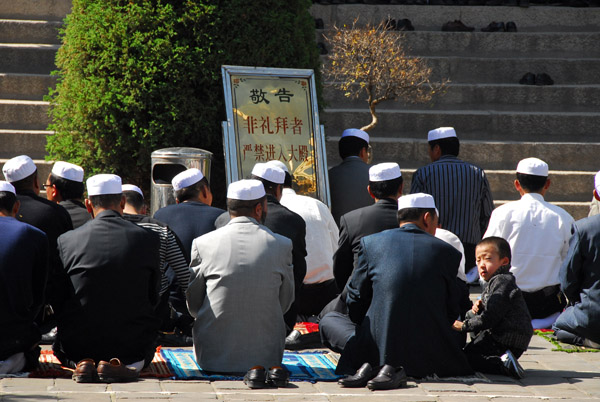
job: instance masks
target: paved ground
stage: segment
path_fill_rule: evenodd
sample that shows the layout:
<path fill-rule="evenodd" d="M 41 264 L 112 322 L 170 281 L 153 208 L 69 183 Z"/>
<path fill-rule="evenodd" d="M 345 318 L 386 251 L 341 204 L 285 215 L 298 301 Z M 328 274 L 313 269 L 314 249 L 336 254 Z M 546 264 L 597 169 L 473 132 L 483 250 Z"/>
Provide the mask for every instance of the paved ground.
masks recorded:
<path fill-rule="evenodd" d="M 336 383 L 292 383 L 288 388 L 257 390 L 250 390 L 240 381 L 179 381 L 152 379 L 145 379 L 130 384 L 78 384 L 69 379 L 49 379 L 5 378 L 0 380 L 0 401 L 61 401 L 65 400 L 90 402 L 126 400 L 149 401 L 186 400 L 198 402 L 219 400 L 230 401 L 333 401 L 337 402 L 388 401 L 433 401 L 448 402 L 513 401 L 517 402 L 570 400 L 575 401 L 600 400 L 600 353 L 569 353 L 552 351 L 552 344 L 538 336 L 534 336 L 527 352 L 518 360 L 526 370 L 526 377 L 519 381 L 507 377 L 490 375 L 478 382 L 472 384 L 446 381 L 409 381 L 408 388 L 390 391 L 380 391 L 372 392 L 367 389 L 347 389 L 339 387 Z M 471 297 L 476 299 L 478 291 L 473 289 Z"/>

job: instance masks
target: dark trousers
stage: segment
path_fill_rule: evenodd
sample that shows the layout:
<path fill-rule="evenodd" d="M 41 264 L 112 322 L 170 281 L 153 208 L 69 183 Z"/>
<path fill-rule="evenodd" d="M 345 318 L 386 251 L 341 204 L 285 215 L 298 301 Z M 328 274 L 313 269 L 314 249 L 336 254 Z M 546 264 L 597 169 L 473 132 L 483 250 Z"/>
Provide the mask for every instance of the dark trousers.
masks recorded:
<path fill-rule="evenodd" d="M 11 336 L 4 335 L 0 336 L 0 360 L 4 360 L 18 353 L 24 353 L 25 360 L 26 362 L 23 371 L 30 371 L 38 367 L 40 353 L 41 349 L 38 345 L 41 335 L 34 325 L 29 331 Z"/>
<path fill-rule="evenodd" d="M 334 279 L 331 280 L 314 284 L 304 284 L 300 290 L 298 295 L 296 295 L 297 311 L 298 315 L 311 316 L 319 315 L 325 306 L 335 298 L 338 293 L 337 285 Z"/>
<path fill-rule="evenodd" d="M 463 242 L 465 261 L 465 272 L 469 272 L 476 264 L 476 260 L 475 253 L 476 244 L 466 243 Z"/>
<path fill-rule="evenodd" d="M 557 312 L 561 312 L 566 305 L 566 299 L 560 290 L 560 285 L 552 285 L 534 292 L 522 292 L 524 298 L 531 316 L 534 319 L 545 318 Z"/>
<path fill-rule="evenodd" d="M 493 339 L 489 331 L 485 330 L 477 334 L 465 348 L 464 351 L 471 366 L 474 370 L 485 373 L 506 375 L 507 371 L 500 357 L 509 349 L 517 359 L 521 356 L 524 350 L 510 348 L 500 343 Z"/>
<path fill-rule="evenodd" d="M 320 318 L 319 329 L 322 343 L 334 352 L 341 353 L 350 339 L 355 333 L 357 325 L 351 321 L 348 315 L 333 311 Z"/>

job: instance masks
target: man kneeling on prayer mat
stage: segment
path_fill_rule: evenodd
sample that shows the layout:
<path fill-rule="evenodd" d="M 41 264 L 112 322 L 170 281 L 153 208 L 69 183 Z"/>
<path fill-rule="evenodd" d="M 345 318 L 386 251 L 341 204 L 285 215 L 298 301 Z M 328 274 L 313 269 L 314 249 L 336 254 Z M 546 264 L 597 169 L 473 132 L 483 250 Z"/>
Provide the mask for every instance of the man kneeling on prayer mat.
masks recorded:
<path fill-rule="evenodd" d="M 58 240 L 58 250 L 64 270 L 64 279 L 70 288 L 61 309 L 57 311 L 58 329 L 53 351 L 63 365 L 76 368 L 72 378 L 78 382 L 115 382 L 136 380 L 141 369 L 149 365 L 155 353 L 155 341 L 160 320 L 154 312 L 159 300 L 158 294 L 160 277 L 160 240 L 158 235 L 152 231 L 125 220 L 121 215 L 126 201 L 122 194 L 121 177 L 111 174 L 98 174 L 87 179 L 88 198 L 84 204 L 95 219 L 78 228 L 63 234 Z"/>
<path fill-rule="evenodd" d="M 191 278 L 186 294 L 189 311 L 195 319 L 193 330 L 194 349 L 198 365 L 205 371 L 228 373 L 245 373 L 244 382 L 251 388 L 262 388 L 267 385 L 286 386 L 289 378 L 287 371 L 281 367 L 285 342 L 286 330 L 283 315 L 289 308 L 294 299 L 294 278 L 292 264 L 292 243 L 288 238 L 274 233 L 262 224 L 267 216 L 266 194 L 263 184 L 257 180 L 242 180 L 230 184 L 227 193 L 227 206 L 231 219 L 225 226 L 195 239 L 192 244 L 191 259 Z"/>
<path fill-rule="evenodd" d="M 336 373 L 345 374 L 356 373 L 340 380 L 339 384 L 345 387 L 367 387 L 373 390 L 397 388 L 406 384 L 406 377 L 424 377 L 434 375 L 442 377 L 466 375 L 473 373 L 451 327 L 459 313 L 456 281 L 461 255 L 453 246 L 434 236 L 438 223 L 438 216 L 433 197 L 422 192 L 401 197 L 398 202 L 398 217 L 399 227 L 361 238 L 357 267 L 346 287 L 347 291 L 348 317 L 334 311 L 324 316 L 320 324 L 324 329 L 338 338 L 331 344 L 340 345 L 342 350 Z"/>

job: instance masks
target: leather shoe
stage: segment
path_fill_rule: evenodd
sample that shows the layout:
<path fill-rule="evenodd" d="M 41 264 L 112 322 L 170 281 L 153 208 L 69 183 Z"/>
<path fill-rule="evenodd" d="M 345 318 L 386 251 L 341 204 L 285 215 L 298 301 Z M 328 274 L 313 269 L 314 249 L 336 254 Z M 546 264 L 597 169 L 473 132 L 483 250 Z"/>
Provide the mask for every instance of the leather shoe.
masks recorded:
<path fill-rule="evenodd" d="M 262 366 L 254 366 L 249 370 L 244 377 L 243 381 L 249 388 L 254 389 L 264 388 L 266 386 L 266 382 L 267 376 L 265 368 Z"/>
<path fill-rule="evenodd" d="M 377 373 L 371 366 L 369 363 L 364 363 L 357 371 L 354 375 L 345 377 L 337 381 L 342 387 L 354 388 L 358 388 L 363 387 L 367 385 L 368 381 L 375 377 Z"/>
<path fill-rule="evenodd" d="M 94 360 L 89 358 L 86 358 L 77 363 L 76 368 L 71 378 L 78 383 L 92 383 L 98 381 L 98 374 Z"/>
<path fill-rule="evenodd" d="M 481 29 L 482 32 L 502 32 L 506 30 L 504 22 L 492 22 L 486 27 Z"/>
<path fill-rule="evenodd" d="M 465 25 L 460 20 L 456 20 L 454 21 L 450 21 L 446 23 L 442 26 L 442 31 L 455 32 L 472 32 L 474 29 L 474 27 L 469 27 Z"/>
<path fill-rule="evenodd" d="M 535 85 L 536 83 L 536 77 L 533 73 L 529 72 L 528 72 L 519 80 L 519 84 L 524 85 Z"/>
<path fill-rule="evenodd" d="M 384 365 L 379 372 L 376 377 L 368 381 L 367 386 L 370 390 L 386 390 L 399 388 L 407 386 L 407 378 L 406 373 L 403 367 L 396 368 L 390 365 Z"/>
<path fill-rule="evenodd" d="M 129 382 L 136 381 L 140 374 L 134 369 L 128 367 L 120 362 L 120 360 L 116 358 L 112 358 L 109 362 L 104 361 L 100 361 L 97 369 L 99 378 L 101 382 L 109 383 L 118 382 Z"/>
<path fill-rule="evenodd" d="M 541 86 L 546 85 L 552 85 L 555 83 L 554 82 L 548 74 L 544 73 L 541 73 L 536 75 L 535 80 L 535 85 Z"/>
<path fill-rule="evenodd" d="M 408 19 L 402 19 L 396 22 L 396 30 L 401 31 L 414 31 L 415 29 L 410 20 Z"/>
<path fill-rule="evenodd" d="M 287 370 L 279 366 L 275 366 L 270 368 L 267 374 L 267 378 L 266 383 L 269 385 L 277 387 L 287 387 L 289 383 L 289 374 Z"/>
<path fill-rule="evenodd" d="M 516 22 L 510 21 L 506 23 L 505 30 L 507 32 L 517 32 L 517 28 L 515 23 Z"/>

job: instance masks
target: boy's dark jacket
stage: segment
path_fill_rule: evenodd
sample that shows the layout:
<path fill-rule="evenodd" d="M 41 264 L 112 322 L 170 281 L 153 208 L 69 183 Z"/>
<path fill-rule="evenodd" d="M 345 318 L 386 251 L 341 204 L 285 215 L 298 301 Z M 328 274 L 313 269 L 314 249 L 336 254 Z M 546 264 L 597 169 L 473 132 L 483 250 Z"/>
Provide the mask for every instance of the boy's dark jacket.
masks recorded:
<path fill-rule="evenodd" d="M 496 273 L 490 278 L 481 295 L 483 306 L 477 315 L 468 314 L 462 328 L 462 332 L 479 332 L 488 329 L 495 340 L 511 349 L 526 350 L 533 333 L 530 315 L 521 291 L 517 286 L 513 274 L 509 272 L 510 266 L 506 265 L 498 269 Z"/>

